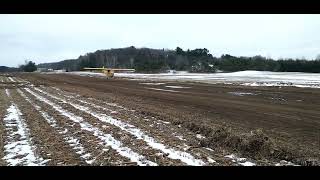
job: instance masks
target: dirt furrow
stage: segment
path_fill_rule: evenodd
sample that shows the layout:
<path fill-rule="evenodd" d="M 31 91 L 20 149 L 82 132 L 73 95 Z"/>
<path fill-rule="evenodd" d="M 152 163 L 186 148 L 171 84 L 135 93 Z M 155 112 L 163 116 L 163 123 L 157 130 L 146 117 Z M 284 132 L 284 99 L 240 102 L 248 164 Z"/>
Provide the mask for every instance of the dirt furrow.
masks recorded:
<path fill-rule="evenodd" d="M 95 126 L 89 123 L 83 118 L 65 109 L 57 103 L 55 103 L 46 98 L 30 89 L 26 88 L 24 89 L 31 94 L 36 98 L 41 101 L 50 106 L 56 111 L 57 111 L 62 115 L 68 118 L 68 120 L 73 122 L 73 126 L 77 125 L 80 129 L 80 133 L 88 132 L 92 134 L 101 141 L 99 143 L 106 147 L 110 147 L 115 150 L 116 150 L 117 154 L 130 159 L 130 161 L 135 162 L 139 165 L 156 165 L 156 164 L 148 160 L 143 156 L 137 153 L 131 149 L 123 145 L 123 143 L 115 139 L 112 135 L 105 133 Z"/>

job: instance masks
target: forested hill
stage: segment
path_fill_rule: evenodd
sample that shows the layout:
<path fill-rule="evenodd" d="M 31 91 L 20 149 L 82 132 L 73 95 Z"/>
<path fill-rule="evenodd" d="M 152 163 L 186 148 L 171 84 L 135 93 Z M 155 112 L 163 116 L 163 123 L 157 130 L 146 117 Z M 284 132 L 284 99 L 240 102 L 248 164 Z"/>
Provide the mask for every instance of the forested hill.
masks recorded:
<path fill-rule="evenodd" d="M 162 72 L 169 69 L 189 71 L 190 72 L 215 72 L 216 70 L 220 70 L 229 72 L 247 70 L 271 71 L 288 72 L 320 72 L 320 60 L 285 59 L 277 60 L 269 59 L 261 56 L 245 57 L 237 57 L 229 55 L 223 55 L 220 57 L 214 57 L 205 47 L 204 49 L 184 50 L 178 47 L 174 50 L 162 49 L 138 48 L 132 47 L 105 50 L 101 50 L 81 56 L 76 59 L 65 60 L 54 63 L 47 63 L 39 64 L 38 67 L 44 68 L 61 69 L 65 69 L 68 71 L 78 71 L 85 67 L 102 67 L 102 66 L 114 68 L 134 68 L 138 72 Z"/>
<path fill-rule="evenodd" d="M 0 73 L 5 72 L 16 72 L 21 70 L 18 68 L 4 66 L 0 66 Z"/>

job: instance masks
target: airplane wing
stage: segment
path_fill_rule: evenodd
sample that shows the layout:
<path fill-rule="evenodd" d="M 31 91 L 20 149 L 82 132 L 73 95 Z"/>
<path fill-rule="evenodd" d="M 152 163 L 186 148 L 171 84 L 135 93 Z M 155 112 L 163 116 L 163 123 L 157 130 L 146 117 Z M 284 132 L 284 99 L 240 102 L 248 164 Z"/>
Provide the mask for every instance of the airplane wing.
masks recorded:
<path fill-rule="evenodd" d="M 135 71 L 135 69 L 120 69 L 106 68 L 83 68 L 83 70 L 102 70 L 100 71 L 105 70 L 120 71 Z"/>
<path fill-rule="evenodd" d="M 135 69 L 113 69 L 111 70 L 118 71 L 135 71 Z"/>

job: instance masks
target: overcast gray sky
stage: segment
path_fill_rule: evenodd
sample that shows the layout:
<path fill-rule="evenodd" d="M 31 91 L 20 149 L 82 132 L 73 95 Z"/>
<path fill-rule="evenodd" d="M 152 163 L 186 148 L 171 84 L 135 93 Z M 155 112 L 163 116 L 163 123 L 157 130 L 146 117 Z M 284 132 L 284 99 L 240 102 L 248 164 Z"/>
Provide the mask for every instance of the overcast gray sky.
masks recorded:
<path fill-rule="evenodd" d="M 132 45 L 138 47 L 163 48 L 173 49 L 178 46 L 184 49 L 207 48 L 215 57 L 225 53 L 237 56 L 245 56 L 262 55 L 274 58 L 285 57 L 297 58 L 304 57 L 314 59 L 320 52 L 320 15 L 221 15 L 42 15 L 38 14 L 32 15 L 2 15 L 0 17 L 0 65 L 15 66 L 24 63 L 24 59 L 29 59 L 37 63 L 58 61 L 66 59 L 76 58 L 80 55 L 102 49 L 127 47 Z"/>

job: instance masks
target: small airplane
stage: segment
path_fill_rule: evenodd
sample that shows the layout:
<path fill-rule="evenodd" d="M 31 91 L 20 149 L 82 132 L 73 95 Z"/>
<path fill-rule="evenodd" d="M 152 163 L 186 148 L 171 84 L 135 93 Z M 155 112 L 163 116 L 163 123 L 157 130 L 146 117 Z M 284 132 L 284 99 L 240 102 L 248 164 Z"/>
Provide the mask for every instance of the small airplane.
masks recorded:
<path fill-rule="evenodd" d="M 109 78 L 115 77 L 114 76 L 114 72 L 117 71 L 129 71 L 131 72 L 136 70 L 134 69 L 121 69 L 105 68 L 104 66 L 101 68 L 82 68 L 85 70 L 95 71 L 99 71 L 103 73 Z"/>

